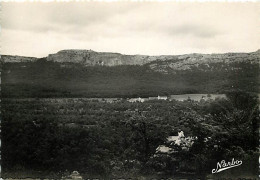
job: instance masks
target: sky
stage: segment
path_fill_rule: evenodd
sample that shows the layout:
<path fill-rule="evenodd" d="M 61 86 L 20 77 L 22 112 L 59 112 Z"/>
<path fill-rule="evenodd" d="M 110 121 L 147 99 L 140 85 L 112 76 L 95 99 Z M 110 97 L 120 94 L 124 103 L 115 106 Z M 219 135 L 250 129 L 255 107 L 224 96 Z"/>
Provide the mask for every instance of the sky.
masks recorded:
<path fill-rule="evenodd" d="M 260 48 L 260 3 L 252 2 L 243 3 L 241 2 L 231 3 L 217 2 L 219 3 L 163 2 L 50 2 L 46 3 L 40 2 L 2 2 L 1 7 L 1 32 L 0 36 L 1 48 L 1 54 L 10 55 L 17 55 L 39 57 L 44 57 L 51 53 L 55 53 L 64 49 L 90 49 L 100 52 L 118 52 L 124 54 L 165 55 L 169 55 L 195 53 L 214 53 L 237 52 L 253 52 Z"/>

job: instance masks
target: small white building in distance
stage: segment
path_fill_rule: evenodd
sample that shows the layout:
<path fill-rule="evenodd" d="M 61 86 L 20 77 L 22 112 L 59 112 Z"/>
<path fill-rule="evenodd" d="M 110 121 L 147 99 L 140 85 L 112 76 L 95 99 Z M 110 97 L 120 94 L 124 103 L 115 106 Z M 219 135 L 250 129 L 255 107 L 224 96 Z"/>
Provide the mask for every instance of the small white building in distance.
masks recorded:
<path fill-rule="evenodd" d="M 169 98 L 166 96 L 159 96 L 159 94 L 157 99 L 160 100 L 167 100 Z"/>
<path fill-rule="evenodd" d="M 81 175 L 80 175 L 78 171 L 73 171 L 70 175 L 62 177 L 62 180 L 82 180 L 83 179 Z"/>
<path fill-rule="evenodd" d="M 126 100 L 129 102 L 144 102 L 145 100 L 146 99 L 142 98 L 138 97 L 140 98 L 133 98 Z"/>
<path fill-rule="evenodd" d="M 184 137 L 183 131 L 179 132 L 178 131 L 178 136 L 168 136 L 167 139 L 167 143 L 172 142 L 178 145 L 180 145 L 181 139 L 183 137 Z M 156 150 L 156 153 L 168 153 L 173 150 L 173 149 L 165 145 L 159 145 Z"/>
<path fill-rule="evenodd" d="M 181 146 L 182 150 L 188 150 L 192 145 L 195 139 L 196 141 L 197 137 L 185 137 L 184 133 L 185 132 L 181 131 L 179 133 L 178 131 L 178 136 L 168 136 L 167 139 L 166 143 L 170 143 L 172 145 L 174 144 L 178 146 Z M 170 147 L 169 147 L 166 145 L 159 145 L 156 150 L 156 153 L 172 153 L 175 151 Z"/>
<path fill-rule="evenodd" d="M 173 142 L 177 145 L 180 145 L 181 141 L 181 138 L 185 138 L 183 131 L 179 131 L 181 132 L 178 132 L 178 136 L 168 136 L 167 139 L 168 142 Z"/>

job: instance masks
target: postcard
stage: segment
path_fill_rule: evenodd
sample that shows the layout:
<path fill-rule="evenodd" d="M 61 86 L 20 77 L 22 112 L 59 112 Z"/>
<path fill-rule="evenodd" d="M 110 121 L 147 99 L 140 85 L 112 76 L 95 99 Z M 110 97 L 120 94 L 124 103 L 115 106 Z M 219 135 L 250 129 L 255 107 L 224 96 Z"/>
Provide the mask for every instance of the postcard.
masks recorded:
<path fill-rule="evenodd" d="M 1 179 L 38 179 L 139 180 L 219 179 L 254 180 L 259 179 L 259 107 L 260 17 L 260 2 L 255 2 L 143 1 L 44 1 L 1 1 L 1 59 L 0 63 L 1 87 Z"/>

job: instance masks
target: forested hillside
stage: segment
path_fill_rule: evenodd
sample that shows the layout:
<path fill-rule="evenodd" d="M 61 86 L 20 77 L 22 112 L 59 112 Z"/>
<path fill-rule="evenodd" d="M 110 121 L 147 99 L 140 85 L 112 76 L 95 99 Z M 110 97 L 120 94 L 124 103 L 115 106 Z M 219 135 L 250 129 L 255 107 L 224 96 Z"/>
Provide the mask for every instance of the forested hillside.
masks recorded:
<path fill-rule="evenodd" d="M 49 61 L 45 59 L 41 59 L 34 62 L 6 63 L 2 64 L 2 96 L 5 97 L 92 97 L 144 97 L 162 95 L 193 93 L 224 93 L 231 90 L 238 89 L 244 90 L 250 92 L 258 92 L 259 84 L 259 65 L 245 62 L 240 62 L 228 64 L 224 63 L 215 63 L 207 65 L 202 64 L 186 70 L 176 70 L 168 69 L 167 73 L 158 71 L 158 69 L 150 68 L 151 64 L 147 64 L 142 66 L 137 65 L 105 66 L 86 66 L 76 63 L 61 63 Z"/>

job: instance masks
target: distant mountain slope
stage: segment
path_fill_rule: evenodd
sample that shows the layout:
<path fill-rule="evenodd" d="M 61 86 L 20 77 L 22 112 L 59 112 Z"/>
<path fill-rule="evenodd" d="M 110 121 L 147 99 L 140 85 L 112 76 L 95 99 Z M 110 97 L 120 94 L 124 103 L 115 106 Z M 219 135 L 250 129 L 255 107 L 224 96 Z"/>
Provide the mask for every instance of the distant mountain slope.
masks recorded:
<path fill-rule="evenodd" d="M 226 66 L 236 63 L 248 63 L 257 65 L 260 61 L 260 52 L 258 49 L 258 51 L 251 53 L 237 53 L 215 54 L 192 54 L 176 56 L 173 58 L 168 60 L 162 61 L 159 60 L 155 61 L 149 63 L 150 68 L 156 71 L 161 72 L 168 73 L 172 71 L 181 70 L 188 70 L 194 68 L 203 67 L 207 69 L 211 68 L 212 64 L 218 64 L 220 63 Z"/>
<path fill-rule="evenodd" d="M 19 56 L 5 55 L 1 55 L 1 62 L 5 63 L 8 62 L 14 63 L 23 62 L 33 62 L 37 60 L 38 60 L 38 58 L 32 57 Z"/>
<path fill-rule="evenodd" d="M 47 58 L 48 61 L 61 62 L 68 62 L 79 63 L 83 64 L 87 66 L 100 65 L 110 66 L 125 65 L 142 65 L 148 62 L 156 60 L 149 56 L 135 55 L 123 55 L 119 53 L 98 52 L 97 52 L 90 50 L 62 50 L 55 54 L 50 54 Z"/>
<path fill-rule="evenodd" d="M 164 66 L 174 70 L 182 70 L 189 69 L 194 66 L 198 66 L 202 64 L 217 63 L 221 62 L 226 63 L 242 62 L 246 61 L 252 63 L 259 63 L 260 59 L 260 51 L 249 53 L 236 53 L 214 54 L 197 54 L 175 55 L 149 56 L 143 55 L 124 55 L 119 53 L 101 52 L 97 52 L 90 50 L 62 50 L 55 54 L 51 54 L 46 57 L 47 61 L 50 61 L 62 63 L 69 63 L 67 62 L 75 63 L 79 63 L 88 66 L 102 65 L 106 66 L 129 65 L 143 65 L 149 63 L 151 68 L 157 71 L 162 71 L 159 69 L 164 69 Z M 4 55 L 0 58 L 2 62 L 22 62 L 35 61 L 38 59 L 32 57 L 12 56 Z"/>
<path fill-rule="evenodd" d="M 240 89 L 245 91 L 259 93 L 259 65 L 260 55 L 259 51 L 251 53 L 238 53 L 216 54 L 209 55 L 201 54 L 194 54 L 174 56 L 142 56 L 138 55 L 134 56 L 123 55 L 116 53 L 101 53 L 85 50 L 65 50 L 53 55 L 41 59 L 34 58 L 6 56 L 2 56 L 2 69 L 1 73 L 2 79 L 2 96 L 5 97 L 145 97 L 162 95 L 181 94 L 204 93 L 224 93 L 227 91 Z M 82 58 L 88 56 L 83 62 Z"/>

